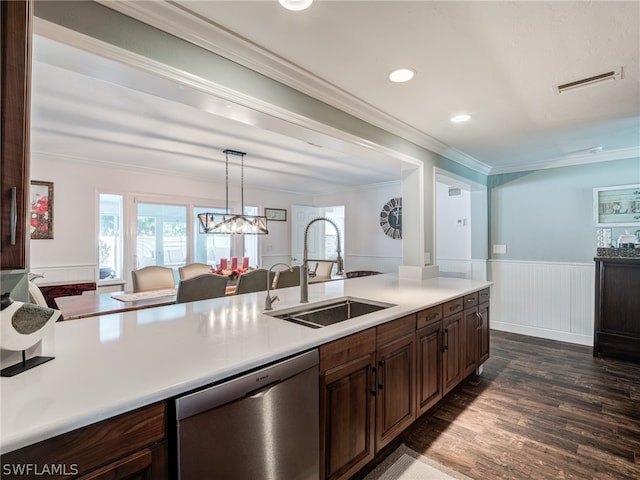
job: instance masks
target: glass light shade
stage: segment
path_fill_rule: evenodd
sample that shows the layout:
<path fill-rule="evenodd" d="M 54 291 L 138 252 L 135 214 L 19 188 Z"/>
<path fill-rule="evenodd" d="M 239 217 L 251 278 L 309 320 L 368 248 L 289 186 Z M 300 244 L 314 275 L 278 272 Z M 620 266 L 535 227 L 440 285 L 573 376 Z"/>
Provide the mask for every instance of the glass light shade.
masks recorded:
<path fill-rule="evenodd" d="M 210 234 L 268 234 L 267 223 L 267 216 L 242 215 L 207 213 L 198 214 L 198 218 L 200 223 L 200 232 Z"/>
<path fill-rule="evenodd" d="M 313 0 L 278 0 L 281 5 L 285 8 L 289 10 L 295 11 L 299 11 L 303 10 L 307 8 L 312 4 Z"/>

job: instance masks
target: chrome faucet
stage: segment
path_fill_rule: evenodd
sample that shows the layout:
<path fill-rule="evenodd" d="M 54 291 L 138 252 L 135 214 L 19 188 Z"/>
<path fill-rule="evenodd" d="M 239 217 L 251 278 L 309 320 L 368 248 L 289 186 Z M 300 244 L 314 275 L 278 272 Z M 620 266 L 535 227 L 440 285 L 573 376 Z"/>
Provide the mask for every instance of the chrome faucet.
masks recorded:
<path fill-rule="evenodd" d="M 321 221 L 325 221 L 333 225 L 337 233 L 337 256 L 336 260 L 337 266 L 337 275 L 343 275 L 343 270 L 344 268 L 340 245 L 341 241 L 340 231 L 337 224 L 329 218 L 325 217 L 316 217 L 309 222 L 306 227 L 304 233 L 303 263 L 300 270 L 300 303 L 308 303 L 308 278 L 309 270 L 308 263 L 310 259 L 308 257 L 308 232 L 311 225 L 316 222 Z M 318 260 L 312 259 L 312 261 L 324 261 L 322 260 Z"/>
<path fill-rule="evenodd" d="M 272 310 L 272 303 L 280 299 L 276 295 L 270 296 L 271 281 L 270 280 L 272 270 L 275 266 L 282 265 L 288 268 L 289 272 L 293 272 L 293 268 L 289 265 L 284 263 L 276 263 L 269 268 L 267 275 L 267 293 L 265 301 L 265 305 L 264 310 Z"/>

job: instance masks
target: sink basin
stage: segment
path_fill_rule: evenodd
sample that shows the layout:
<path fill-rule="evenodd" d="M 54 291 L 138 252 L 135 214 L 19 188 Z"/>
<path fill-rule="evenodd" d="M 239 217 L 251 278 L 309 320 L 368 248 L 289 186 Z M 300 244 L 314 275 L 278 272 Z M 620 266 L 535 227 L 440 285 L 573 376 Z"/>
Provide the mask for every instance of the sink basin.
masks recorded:
<path fill-rule="evenodd" d="M 396 305 L 350 297 L 346 297 L 337 300 L 333 300 L 329 302 L 321 302 L 292 309 L 269 313 L 271 316 L 313 328 L 320 328 L 391 307 Z"/>

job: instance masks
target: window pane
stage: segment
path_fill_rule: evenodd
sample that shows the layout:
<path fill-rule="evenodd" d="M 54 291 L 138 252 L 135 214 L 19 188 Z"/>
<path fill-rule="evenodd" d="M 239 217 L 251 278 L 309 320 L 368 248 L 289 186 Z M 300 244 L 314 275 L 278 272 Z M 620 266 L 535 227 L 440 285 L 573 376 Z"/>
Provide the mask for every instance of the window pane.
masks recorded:
<path fill-rule="evenodd" d="M 198 218 L 198 214 L 210 212 L 213 213 L 226 213 L 225 209 L 206 207 L 195 207 L 193 216 L 194 232 L 194 262 L 205 263 L 209 265 L 216 266 L 220 264 L 220 258 L 230 258 L 232 255 L 232 235 L 208 234 L 203 232 Z"/>
<path fill-rule="evenodd" d="M 243 235 L 244 239 L 244 256 L 249 258 L 249 267 L 258 267 L 258 239 L 259 235 Z M 249 215 L 258 215 L 258 208 L 256 207 L 245 206 L 244 210 L 244 214 Z"/>
<path fill-rule="evenodd" d="M 172 267 L 177 279 L 177 267 L 185 265 L 187 258 L 187 207 L 180 205 L 168 205 L 145 203 L 137 203 L 137 234 L 136 249 L 137 269 L 150 265 L 155 265 Z"/>
<path fill-rule="evenodd" d="M 105 281 L 118 279 L 122 279 L 123 265 L 123 247 L 122 224 L 123 199 L 121 195 L 104 194 L 100 194 L 99 199 L 99 216 L 100 220 L 99 231 L 98 253 L 99 271 L 99 280 Z"/>

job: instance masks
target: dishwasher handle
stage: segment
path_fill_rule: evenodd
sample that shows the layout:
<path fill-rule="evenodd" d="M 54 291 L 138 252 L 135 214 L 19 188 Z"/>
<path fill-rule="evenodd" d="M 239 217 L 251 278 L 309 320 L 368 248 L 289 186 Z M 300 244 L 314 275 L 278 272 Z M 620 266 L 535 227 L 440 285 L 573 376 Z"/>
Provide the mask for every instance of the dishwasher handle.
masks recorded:
<path fill-rule="evenodd" d="M 266 395 L 271 390 L 282 382 L 282 380 L 278 379 L 259 388 L 255 390 L 246 393 L 245 396 L 249 398 L 254 399 L 260 398 Z"/>
<path fill-rule="evenodd" d="M 318 365 L 319 361 L 318 349 L 308 352 L 229 380 L 175 399 L 176 413 L 176 420 L 181 420 L 244 397 L 248 395 L 257 396 L 261 391 L 265 392 L 271 387 L 301 372 Z"/>

